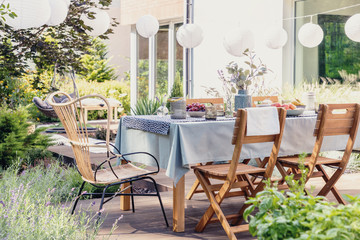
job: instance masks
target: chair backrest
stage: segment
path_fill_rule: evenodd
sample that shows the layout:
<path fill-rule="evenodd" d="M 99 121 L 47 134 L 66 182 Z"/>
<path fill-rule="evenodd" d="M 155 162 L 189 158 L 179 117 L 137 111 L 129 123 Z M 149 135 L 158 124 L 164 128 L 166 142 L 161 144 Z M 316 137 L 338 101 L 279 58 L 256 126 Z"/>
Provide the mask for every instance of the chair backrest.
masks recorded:
<path fill-rule="evenodd" d="M 241 151 L 243 144 L 259 143 L 268 142 L 273 142 L 273 146 L 270 155 L 269 159 L 264 176 L 266 178 L 270 178 L 274 169 L 276 163 L 277 157 L 279 151 L 284 128 L 285 124 L 286 114 L 286 110 L 283 108 L 278 108 L 278 112 L 279 124 L 280 130 L 278 134 L 270 135 L 246 136 L 247 117 L 247 113 L 246 109 L 238 109 L 233 133 L 232 144 L 235 145 L 230 167 L 228 175 L 228 179 L 232 181 L 235 177 L 235 173 L 238 165 Z"/>
<path fill-rule="evenodd" d="M 199 99 L 186 99 L 186 104 L 199 103 L 206 103 L 219 104 L 223 104 L 224 102 L 223 98 L 201 98 Z"/>
<path fill-rule="evenodd" d="M 99 95 L 90 95 L 82 97 L 77 99 L 73 99 L 67 94 L 63 92 L 55 92 L 50 95 L 47 102 L 51 105 L 58 116 L 65 129 L 68 138 L 71 144 L 74 153 L 77 166 L 78 169 L 83 178 L 87 180 L 94 181 L 95 179 L 94 174 L 91 167 L 90 150 L 90 145 L 85 120 L 83 113 L 80 109 L 82 100 L 88 98 L 99 98 L 103 100 L 105 105 L 108 109 L 108 112 L 110 112 L 110 106 L 107 100 L 103 96 Z M 109 153 L 110 147 L 109 143 L 110 129 L 110 119 L 108 116 L 107 122 L 106 143 L 106 147 Z M 59 95 L 63 95 L 67 97 L 69 101 L 62 103 L 57 103 L 54 98 L 54 97 Z"/>
<path fill-rule="evenodd" d="M 255 102 L 262 101 L 266 100 L 267 99 L 271 100 L 273 103 L 278 102 L 279 102 L 279 100 L 278 96 L 252 96 L 252 107 L 256 107 L 256 106 Z"/>
<path fill-rule="evenodd" d="M 322 104 L 320 105 L 317 119 L 314 131 L 314 135 L 316 139 L 315 145 L 312 153 L 310 162 L 309 167 L 309 174 L 313 174 L 312 173 L 315 167 L 316 161 L 320 151 L 323 140 L 325 136 L 347 135 L 349 136 L 340 167 L 345 168 L 347 164 L 354 145 L 358 129 L 359 121 L 359 115 L 360 105 L 355 103 L 350 104 Z"/>

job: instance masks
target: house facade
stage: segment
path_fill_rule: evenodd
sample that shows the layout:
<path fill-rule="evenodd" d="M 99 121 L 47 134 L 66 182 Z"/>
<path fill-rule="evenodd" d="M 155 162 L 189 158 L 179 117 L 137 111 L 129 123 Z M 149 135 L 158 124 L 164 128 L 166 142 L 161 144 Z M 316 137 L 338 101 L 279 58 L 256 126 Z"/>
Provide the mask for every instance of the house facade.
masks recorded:
<path fill-rule="evenodd" d="M 360 12 L 360 6 L 348 7 L 358 4 L 359 0 L 341 0 L 337 1 L 319 0 L 309 0 L 305 1 L 293 0 L 190 0 L 118 0 L 118 4 L 114 4 L 110 11 L 112 16 L 116 16 L 121 21 L 115 35 L 110 41 L 110 53 L 121 55 L 123 59 L 115 58 L 114 63 L 122 65 L 122 71 L 129 71 L 131 82 L 131 102 L 133 106 L 138 98 L 169 95 L 174 81 L 183 81 L 184 92 L 187 97 L 207 97 L 206 89 L 212 87 L 222 91 L 222 84 L 218 77 L 217 71 L 225 68 L 230 61 L 237 61 L 240 65 L 245 61 L 244 57 L 235 57 L 227 53 L 223 45 L 224 34 L 238 27 L 250 29 L 253 33 L 255 38 L 255 53 L 270 70 L 261 80 L 263 87 L 279 90 L 286 85 L 293 86 L 305 80 L 310 81 L 322 77 L 339 78 L 338 70 L 346 69 L 349 73 L 358 71 L 360 60 L 357 56 L 359 44 L 349 40 L 344 33 L 343 27 L 347 19 L 354 14 Z M 186 52 L 176 41 L 176 31 L 186 20 L 197 24 L 202 28 L 204 37 L 203 42 L 197 47 Z M 309 15 L 313 15 L 312 22 L 320 25 L 324 32 L 324 38 L 319 46 L 312 48 L 307 48 L 301 45 L 298 39 L 298 33 L 301 26 L 311 21 Z M 160 24 L 159 32 L 155 36 L 148 39 L 140 37 L 136 31 L 136 22 L 141 16 L 150 14 L 157 18 Z M 288 40 L 284 47 L 277 49 L 269 49 L 264 42 L 264 32 L 271 26 L 283 27 L 288 35 Z"/>

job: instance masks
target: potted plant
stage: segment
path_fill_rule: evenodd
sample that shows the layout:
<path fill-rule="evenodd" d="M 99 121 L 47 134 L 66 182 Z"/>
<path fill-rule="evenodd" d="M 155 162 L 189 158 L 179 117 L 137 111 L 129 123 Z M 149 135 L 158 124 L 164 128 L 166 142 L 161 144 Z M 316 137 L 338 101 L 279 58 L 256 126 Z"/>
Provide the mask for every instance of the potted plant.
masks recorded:
<path fill-rule="evenodd" d="M 233 61 L 229 63 L 226 67 L 227 72 L 231 75 L 229 77 L 225 77 L 223 71 L 219 71 L 219 78 L 225 82 L 231 83 L 236 87 L 232 87 L 232 92 L 235 93 L 237 88 L 238 92 L 235 96 L 235 110 L 242 108 L 251 107 L 252 103 L 251 99 L 251 95 L 248 94 L 248 88 L 256 77 L 261 76 L 267 73 L 268 69 L 264 63 L 258 58 L 256 60 L 256 55 L 253 51 L 249 51 L 247 48 L 243 53 L 247 60 L 243 62 L 247 65 L 247 68 L 240 67 L 237 63 Z"/>

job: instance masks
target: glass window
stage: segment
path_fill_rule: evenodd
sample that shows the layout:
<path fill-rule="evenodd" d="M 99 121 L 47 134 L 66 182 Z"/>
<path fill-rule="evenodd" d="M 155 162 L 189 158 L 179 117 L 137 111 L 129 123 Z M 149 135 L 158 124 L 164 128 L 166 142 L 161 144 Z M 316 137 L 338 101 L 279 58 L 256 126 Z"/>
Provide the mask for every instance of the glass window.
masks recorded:
<path fill-rule="evenodd" d="M 299 18 L 295 20 L 296 27 L 296 31 L 295 35 L 296 39 L 295 66 L 295 82 L 298 83 L 305 80 L 317 80 L 321 77 L 326 77 L 334 79 L 342 79 L 339 72 L 344 70 L 348 73 L 358 73 L 360 66 L 360 44 L 351 40 L 345 35 L 344 26 L 348 18 L 359 11 L 360 7 L 356 7 L 325 14 L 320 14 L 313 17 L 313 23 L 318 23 L 324 32 L 324 39 L 318 47 L 310 48 L 303 47 L 298 40 L 297 36 L 300 28 L 304 24 L 310 22 L 310 18 Z M 310 15 L 348 6 L 358 4 L 358 0 L 329 1 L 317 0 L 297 1 L 295 7 L 296 16 L 301 16 Z"/>
<path fill-rule="evenodd" d="M 157 34 L 156 45 L 156 83 L 155 87 L 156 91 L 156 95 L 165 96 L 163 95 L 167 94 L 168 88 L 168 66 L 169 62 L 168 55 L 169 57 L 168 51 L 169 35 L 168 37 L 169 31 L 169 26 L 167 25 L 165 26 L 161 26 Z"/>
<path fill-rule="evenodd" d="M 137 75 L 137 98 L 139 99 L 144 98 L 148 98 L 149 88 L 149 40 L 138 35 L 138 54 Z"/>
<path fill-rule="evenodd" d="M 175 50 L 175 77 L 174 82 L 178 82 L 182 87 L 183 79 L 183 47 L 175 40 L 176 41 Z M 184 24 L 180 23 L 179 24 L 175 24 L 175 32 Z"/>

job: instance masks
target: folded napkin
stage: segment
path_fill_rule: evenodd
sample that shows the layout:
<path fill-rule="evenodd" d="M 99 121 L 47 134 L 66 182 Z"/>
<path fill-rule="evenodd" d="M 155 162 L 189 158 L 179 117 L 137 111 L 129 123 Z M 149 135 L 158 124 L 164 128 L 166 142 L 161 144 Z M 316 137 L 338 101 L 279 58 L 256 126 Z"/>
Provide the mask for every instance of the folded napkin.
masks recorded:
<path fill-rule="evenodd" d="M 278 111 L 276 107 L 263 107 L 259 108 L 247 108 L 247 136 L 268 135 L 278 134 L 280 131 L 279 121 L 278 116 Z"/>

